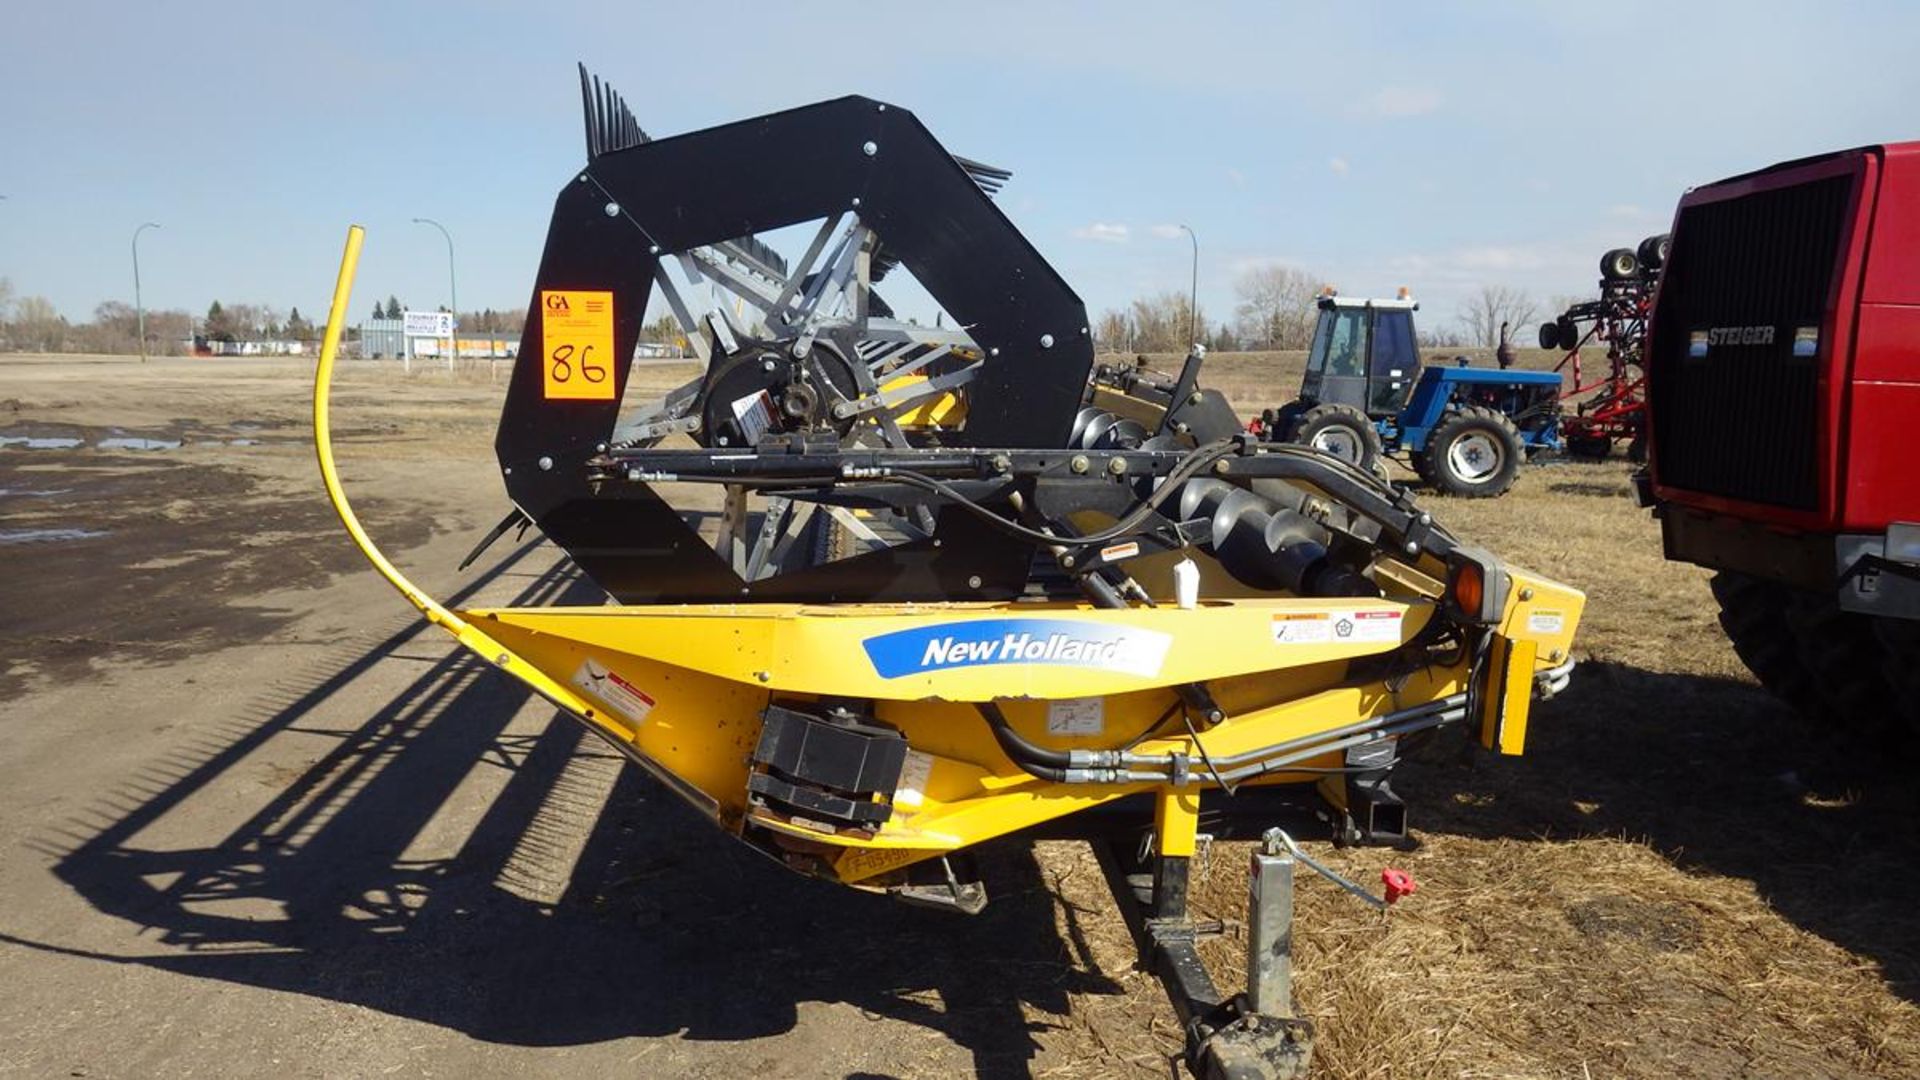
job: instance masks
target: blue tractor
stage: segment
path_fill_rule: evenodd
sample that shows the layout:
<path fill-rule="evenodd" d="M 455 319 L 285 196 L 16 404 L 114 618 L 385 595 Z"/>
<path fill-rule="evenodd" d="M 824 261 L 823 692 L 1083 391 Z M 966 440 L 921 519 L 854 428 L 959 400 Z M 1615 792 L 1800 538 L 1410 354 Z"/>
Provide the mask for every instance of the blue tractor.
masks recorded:
<path fill-rule="evenodd" d="M 1295 402 L 1264 412 L 1251 428 L 1264 440 L 1305 444 L 1374 472 L 1383 469 L 1385 455 L 1403 454 L 1423 482 L 1442 491 L 1464 497 L 1496 497 L 1511 488 L 1522 462 L 1540 452 L 1560 449 L 1559 373 L 1470 367 L 1462 357 L 1456 365 L 1420 367 L 1413 316 L 1418 305 L 1403 292 L 1399 299 L 1361 299 L 1322 294 L 1301 391 Z"/>

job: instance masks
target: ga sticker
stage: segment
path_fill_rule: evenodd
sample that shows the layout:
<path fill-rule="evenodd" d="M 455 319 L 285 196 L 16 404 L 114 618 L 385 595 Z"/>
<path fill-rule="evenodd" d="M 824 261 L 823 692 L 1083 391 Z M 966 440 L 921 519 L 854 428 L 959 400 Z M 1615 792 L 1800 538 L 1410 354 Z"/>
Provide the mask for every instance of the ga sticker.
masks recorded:
<path fill-rule="evenodd" d="M 569 290 L 541 290 L 540 301 L 542 318 L 543 398 L 550 400 L 615 400 L 613 372 L 614 344 L 613 321 L 613 294 L 609 291 Z"/>
<path fill-rule="evenodd" d="M 643 721 L 656 704 L 655 699 L 604 665 L 588 657 L 582 664 L 571 680 L 573 686 L 593 696 L 618 715 L 637 725 Z"/>

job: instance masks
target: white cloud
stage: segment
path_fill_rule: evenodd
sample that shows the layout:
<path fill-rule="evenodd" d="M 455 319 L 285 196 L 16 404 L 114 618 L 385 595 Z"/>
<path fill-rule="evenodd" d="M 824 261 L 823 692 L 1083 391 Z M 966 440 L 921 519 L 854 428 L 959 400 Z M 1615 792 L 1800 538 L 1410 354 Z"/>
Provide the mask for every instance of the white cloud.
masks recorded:
<path fill-rule="evenodd" d="M 1347 159 L 1343 157 L 1336 156 L 1329 159 L 1328 166 L 1333 173 L 1343 176 L 1348 175 L 1350 169 L 1350 165 Z"/>
<path fill-rule="evenodd" d="M 1157 224 L 1151 227 L 1151 231 L 1154 236 L 1165 239 L 1171 239 L 1178 238 L 1184 234 L 1181 228 L 1178 224 Z"/>
<path fill-rule="evenodd" d="M 1424 115 L 1437 111 L 1442 101 L 1439 92 L 1429 87 L 1385 86 L 1365 99 L 1350 106 L 1348 112 L 1360 115 L 1383 118 L 1398 118 Z"/>
<path fill-rule="evenodd" d="M 1095 222 L 1073 231 L 1073 236 L 1078 239 L 1112 243 L 1125 243 L 1129 238 L 1130 230 L 1127 225 L 1118 223 Z"/>
<path fill-rule="evenodd" d="M 1229 263 L 1229 270 L 1232 276 L 1237 278 L 1247 273 L 1273 267 L 1282 267 L 1296 269 L 1305 269 L 1300 260 L 1292 256 L 1282 255 L 1257 255 L 1234 258 Z"/>

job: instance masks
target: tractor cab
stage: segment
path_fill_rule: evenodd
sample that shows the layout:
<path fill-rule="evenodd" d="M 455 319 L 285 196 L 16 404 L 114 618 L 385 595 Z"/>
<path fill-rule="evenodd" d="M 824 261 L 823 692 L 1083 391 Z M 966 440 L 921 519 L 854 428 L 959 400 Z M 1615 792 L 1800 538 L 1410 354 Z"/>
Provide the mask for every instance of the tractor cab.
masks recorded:
<path fill-rule="evenodd" d="M 1301 390 L 1301 401 L 1310 404 L 1346 405 L 1374 418 L 1397 415 L 1407 402 L 1420 371 L 1413 317 L 1418 305 L 1403 290 L 1397 299 L 1346 298 L 1328 291 L 1318 299 L 1318 315 Z"/>

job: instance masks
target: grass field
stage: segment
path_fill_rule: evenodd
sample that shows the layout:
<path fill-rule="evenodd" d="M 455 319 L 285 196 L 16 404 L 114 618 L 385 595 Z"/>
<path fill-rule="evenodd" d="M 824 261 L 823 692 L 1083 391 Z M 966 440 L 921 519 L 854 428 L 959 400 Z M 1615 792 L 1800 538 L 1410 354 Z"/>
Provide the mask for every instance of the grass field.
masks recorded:
<path fill-rule="evenodd" d="M 0 523 L 13 530 L 78 530 L 69 541 L 4 546 L 0 749 L 0 1074 L 274 1072 L 284 1058 L 306 1072 L 514 1075 L 574 1068 L 660 1075 L 1165 1076 L 1180 1038 L 1156 980 L 1132 969 L 1131 947 L 1086 849 L 1061 842 L 996 854 L 1014 870 L 986 914 L 967 922 L 810 883 L 742 854 L 499 675 L 452 657 L 360 563 L 320 499 L 307 442 L 305 370 L 292 364 L 0 357 L 0 434 L 75 442 L 59 449 L 0 448 Z M 1385 919 L 1312 877 L 1299 888 L 1296 985 L 1327 1077 L 1907 1077 L 1920 1075 L 1920 798 L 1898 771 L 1863 769 L 1757 689 L 1718 632 L 1704 571 L 1662 560 L 1657 527 L 1629 496 L 1628 465 L 1614 462 L 1531 466 L 1504 499 L 1426 501 L 1454 533 L 1589 594 L 1571 687 L 1535 710 L 1528 755 L 1493 761 L 1452 737 L 1434 739 L 1396 782 L 1423 842 L 1415 852 L 1333 851 L 1328 860 L 1364 881 L 1389 864 L 1411 870 L 1422 889 Z M 500 498 L 489 448 L 500 390 L 485 371 L 395 373 L 356 366 L 337 402 L 347 477 L 375 533 L 430 590 L 551 595 L 568 587 L 544 550 L 476 579 L 451 567 L 495 517 Z M 1206 949 L 1229 984 L 1239 967 L 1247 847 L 1220 843 L 1196 870 L 1196 903 L 1229 925 Z M 1224 389 L 1244 414 L 1291 397 L 1301 357 L 1247 353 L 1211 357 L 1202 383 Z M 100 446 L 114 432 L 176 445 L 149 454 Z M 645 368 L 663 389 L 683 372 Z"/>

